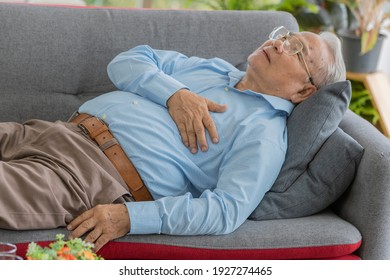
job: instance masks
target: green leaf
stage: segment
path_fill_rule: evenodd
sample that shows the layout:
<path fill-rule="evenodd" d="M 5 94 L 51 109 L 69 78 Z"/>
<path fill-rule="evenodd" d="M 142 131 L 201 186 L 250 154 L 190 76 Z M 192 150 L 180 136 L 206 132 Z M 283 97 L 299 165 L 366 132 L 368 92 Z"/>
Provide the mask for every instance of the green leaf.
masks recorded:
<path fill-rule="evenodd" d="M 369 31 L 363 31 L 361 39 L 362 40 L 361 47 L 361 54 L 364 54 L 372 50 L 375 45 L 377 41 L 379 30 L 378 28 L 374 28 Z"/>
<path fill-rule="evenodd" d="M 370 93 L 365 87 L 362 82 L 355 81 L 351 81 L 352 87 L 352 95 L 351 102 L 349 108 L 358 115 L 364 118 L 370 122 L 375 126 L 378 122 L 380 117 L 379 114 L 373 106 Z"/>

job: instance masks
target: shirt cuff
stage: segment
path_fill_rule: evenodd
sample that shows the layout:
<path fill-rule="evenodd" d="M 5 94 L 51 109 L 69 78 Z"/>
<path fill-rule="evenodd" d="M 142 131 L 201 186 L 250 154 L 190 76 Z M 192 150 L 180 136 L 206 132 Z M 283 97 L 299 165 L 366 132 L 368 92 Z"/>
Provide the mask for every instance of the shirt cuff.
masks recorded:
<path fill-rule="evenodd" d="M 127 202 L 125 203 L 127 207 L 130 219 L 130 225 L 131 225 L 129 234 L 161 234 L 161 221 L 159 211 L 156 203 L 152 201 L 146 202 Z"/>
<path fill-rule="evenodd" d="M 148 84 L 148 93 L 146 97 L 151 100 L 158 104 L 162 105 L 163 107 L 167 107 L 166 103 L 171 96 L 177 91 L 183 88 L 189 88 L 183 84 L 175 79 L 163 73 L 159 73 L 154 76 L 153 81 Z"/>

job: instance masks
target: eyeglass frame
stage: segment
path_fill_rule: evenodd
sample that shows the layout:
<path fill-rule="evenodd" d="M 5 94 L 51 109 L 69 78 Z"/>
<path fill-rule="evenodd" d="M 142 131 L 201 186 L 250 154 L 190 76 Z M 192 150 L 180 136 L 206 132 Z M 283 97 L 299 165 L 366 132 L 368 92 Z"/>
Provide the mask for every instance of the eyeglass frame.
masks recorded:
<path fill-rule="evenodd" d="M 291 56 L 296 54 L 300 57 L 304 64 L 305 69 L 307 73 L 310 83 L 315 86 L 312 75 L 311 75 L 306 62 L 304 58 L 303 51 L 304 44 L 285 27 L 284 26 L 280 26 L 275 28 L 274 29 L 269 35 L 269 39 L 273 41 L 276 40 L 286 39 L 282 44 L 283 48 L 283 52 Z M 288 52 L 286 51 L 284 47 L 286 41 L 288 41 L 291 43 L 288 38 L 294 38 L 299 44 L 297 49 L 292 52 L 294 53 Z M 280 34 L 276 37 L 274 37 L 274 36 L 276 32 L 281 30 L 282 29 L 283 29 L 287 32 L 284 34 Z"/>

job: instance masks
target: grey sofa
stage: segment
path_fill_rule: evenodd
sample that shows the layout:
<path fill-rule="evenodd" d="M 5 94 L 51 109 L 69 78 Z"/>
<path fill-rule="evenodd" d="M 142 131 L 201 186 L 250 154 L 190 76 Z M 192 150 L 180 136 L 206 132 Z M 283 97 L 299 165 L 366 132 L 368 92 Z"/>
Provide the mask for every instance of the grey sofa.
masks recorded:
<path fill-rule="evenodd" d="M 197 11 L 109 9 L 105 8 L 83 8 L 0 3 L 0 122 L 13 121 L 22 122 L 31 118 L 50 120 L 65 120 L 86 100 L 115 89 L 106 74 L 106 65 L 119 53 L 140 44 L 148 44 L 155 48 L 176 50 L 186 54 L 207 57 L 219 56 L 241 69 L 245 64 L 247 56 L 264 41 L 275 26 L 282 25 L 297 31 L 297 23 L 290 14 L 279 12 L 249 11 Z M 138 258 L 145 259 L 294 259 L 322 258 L 345 259 L 390 259 L 390 141 L 367 122 L 348 110 L 340 124 L 341 128 L 359 142 L 365 149 L 353 183 L 339 200 L 325 210 L 310 216 L 286 219 L 256 221 L 248 220 L 232 234 L 220 236 L 167 236 L 161 235 L 127 236 L 111 242 L 100 251 L 104 257 L 114 259 Z M 56 233 L 66 233 L 66 229 L 57 229 L 22 231 L 0 230 L 0 240 L 18 244 L 19 254 L 23 255 L 29 242 L 33 241 L 46 245 L 55 238 Z"/>

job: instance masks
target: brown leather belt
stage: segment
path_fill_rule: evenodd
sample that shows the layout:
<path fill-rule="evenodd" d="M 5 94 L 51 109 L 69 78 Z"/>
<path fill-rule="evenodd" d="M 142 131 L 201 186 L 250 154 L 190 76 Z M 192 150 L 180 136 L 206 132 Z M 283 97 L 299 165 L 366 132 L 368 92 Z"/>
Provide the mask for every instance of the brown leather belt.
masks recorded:
<path fill-rule="evenodd" d="M 68 122 L 78 125 L 91 139 L 97 143 L 100 148 L 105 154 L 115 167 L 124 180 L 128 187 L 131 194 L 136 201 L 144 201 L 153 200 L 152 197 L 144 183 L 134 166 L 121 147 L 109 130 L 106 124 L 96 117 L 83 113 L 79 113 Z"/>

